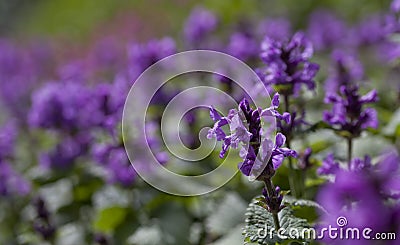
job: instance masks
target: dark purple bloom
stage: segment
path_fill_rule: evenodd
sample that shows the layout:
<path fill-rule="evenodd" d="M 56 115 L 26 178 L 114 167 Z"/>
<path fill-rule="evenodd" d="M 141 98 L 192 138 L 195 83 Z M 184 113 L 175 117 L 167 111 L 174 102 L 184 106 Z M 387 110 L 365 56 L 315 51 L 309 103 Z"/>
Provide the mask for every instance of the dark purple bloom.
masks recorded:
<path fill-rule="evenodd" d="M 335 50 L 332 54 L 333 63 L 330 70 L 329 75 L 325 83 L 325 87 L 326 91 L 338 91 L 339 88 L 344 85 L 347 86 L 354 85 L 361 80 L 364 76 L 364 71 L 363 66 L 359 60 L 353 55 L 347 52 L 340 50 Z"/>
<path fill-rule="evenodd" d="M 216 29 L 218 22 L 217 17 L 211 12 L 201 7 L 197 7 L 192 11 L 185 24 L 184 29 L 184 36 L 186 41 L 192 46 L 196 46 L 204 41 L 210 33 L 211 33 Z"/>
<path fill-rule="evenodd" d="M 297 95 L 301 89 L 301 85 L 306 85 L 308 89 L 313 90 L 315 87 L 315 83 L 314 78 L 319 69 L 318 65 L 309 61 L 313 54 L 313 48 L 311 43 L 305 37 L 303 33 L 299 32 L 294 35 L 290 41 L 285 42 L 274 40 L 268 37 L 265 38 L 261 47 L 261 58 L 267 66 L 257 71 L 267 86 L 272 86 L 279 92 L 285 96 L 290 95 Z"/>
<path fill-rule="evenodd" d="M 33 224 L 34 230 L 38 233 L 44 238 L 42 239 L 48 240 L 52 238 L 56 231 L 56 227 L 52 224 L 50 213 L 48 210 L 44 201 L 41 197 L 37 197 L 33 202 L 33 205 L 35 209 L 36 215 L 36 217 Z"/>
<path fill-rule="evenodd" d="M 267 205 L 268 211 L 273 212 L 278 212 L 282 210 L 285 206 L 283 204 L 282 206 L 283 196 L 281 193 L 281 190 L 279 186 L 276 186 L 276 187 L 273 194 L 271 195 L 269 195 L 267 190 L 265 187 L 262 192 L 262 193 L 265 199 L 265 201 Z"/>
<path fill-rule="evenodd" d="M 377 115 L 376 111 L 372 108 L 363 108 L 364 104 L 376 102 L 379 99 L 375 90 L 373 90 L 361 97 L 358 93 L 358 86 L 342 86 L 340 89 L 340 95 L 332 93 L 329 93 L 325 98 L 325 103 L 329 104 L 333 104 L 332 111 L 325 111 L 323 115 L 324 121 L 332 125 L 338 130 L 342 132 L 346 132 L 347 137 L 357 137 L 360 135 L 361 131 L 367 128 L 377 128 L 378 124 Z"/>
<path fill-rule="evenodd" d="M 331 152 L 327 157 L 323 160 L 322 165 L 319 169 L 318 167 L 317 173 L 320 175 L 323 175 L 336 174 L 337 170 L 338 172 L 340 168 L 339 165 L 339 163 L 335 161 L 334 156 Z"/>
<path fill-rule="evenodd" d="M 311 160 L 312 150 L 312 149 L 308 147 L 304 151 L 299 154 L 299 158 L 298 165 L 300 169 L 305 170 L 309 169 L 313 165 Z"/>
<path fill-rule="evenodd" d="M 352 159 L 351 163 L 350 164 L 350 170 L 353 171 L 360 171 L 371 167 L 371 158 L 367 155 L 363 158 L 365 159 L 357 158 Z"/>
<path fill-rule="evenodd" d="M 253 170 L 265 177 L 272 177 L 276 170 L 281 164 L 284 157 L 296 157 L 297 155 L 295 151 L 282 147 L 286 140 L 285 136 L 279 133 L 276 135 L 275 144 L 270 139 L 266 138 L 263 140 L 261 124 L 262 117 L 267 116 L 273 116 L 279 118 L 285 117 L 276 110 L 279 105 L 279 94 L 276 94 L 272 100 L 272 106 L 263 110 L 259 109 L 255 110 L 251 108 L 247 100 L 243 99 L 239 105 L 238 110 L 232 109 L 229 113 L 227 117 L 223 117 L 212 107 L 210 107 L 210 115 L 215 123 L 213 128 L 209 130 L 208 138 L 216 137 L 218 141 L 222 141 L 223 145 L 220 154 L 221 159 L 230 147 L 236 148 L 242 145 L 240 155 L 244 161 L 238 166 L 244 175 L 250 176 Z M 227 135 L 221 127 L 229 124 L 231 134 Z M 260 159 L 257 157 L 260 152 Z"/>
<path fill-rule="evenodd" d="M 60 129 L 69 132 L 73 132 L 77 130 L 83 130 L 99 124 L 102 119 L 100 111 L 98 107 L 97 101 L 93 99 L 93 92 L 86 87 L 78 83 L 69 82 L 61 83 L 49 83 L 44 86 L 33 94 L 32 101 L 32 106 L 29 115 L 29 122 L 31 126 L 49 129 Z"/>

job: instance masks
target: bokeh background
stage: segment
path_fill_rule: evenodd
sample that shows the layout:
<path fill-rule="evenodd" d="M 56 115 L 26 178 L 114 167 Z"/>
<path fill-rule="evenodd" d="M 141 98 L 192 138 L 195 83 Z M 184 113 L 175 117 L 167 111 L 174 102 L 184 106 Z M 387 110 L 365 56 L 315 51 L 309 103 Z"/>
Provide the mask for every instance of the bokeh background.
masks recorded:
<path fill-rule="evenodd" d="M 389 11 L 391 0 L 231 0 L 227 1 L 159 0 L 136 1 L 94 0 L 0 0 L 0 89 L 1 93 L 0 172 L 0 244 L 130 244 L 134 245 L 167 244 L 203 244 L 226 245 L 243 244 L 242 230 L 244 226 L 246 208 L 251 199 L 260 193 L 260 184 L 252 183 L 239 174 L 225 186 L 217 191 L 200 197 L 177 197 L 160 192 L 143 182 L 129 166 L 122 143 L 120 129 L 121 112 L 127 91 L 140 72 L 157 60 L 175 52 L 196 48 L 214 49 L 230 53 L 242 59 L 255 69 L 263 65 L 257 54 L 262 38 L 269 33 L 285 36 L 300 30 L 308 35 L 316 50 L 313 60 L 320 64 L 321 68 L 317 76 L 317 93 L 308 96 L 308 119 L 314 122 L 321 121 L 325 88 L 323 84 L 330 72 L 332 50 L 338 48 L 357 54 L 364 68 L 359 80 L 365 80 L 365 91 L 376 88 L 381 96 L 377 108 L 380 125 L 379 129 L 358 140 L 354 150 L 357 157 L 368 153 L 375 157 L 398 142 L 400 117 L 398 112 L 400 84 L 397 79 L 399 72 L 397 63 L 398 49 L 391 47 L 392 52 L 383 51 L 387 42 L 395 40 L 396 36 L 389 40 L 381 30 L 384 17 Z M 312 169 L 316 169 L 329 150 L 341 157 L 345 156 L 341 139 L 332 133 L 323 131 L 304 136 L 307 142 L 299 140 L 294 147 L 300 152 L 309 145 L 315 154 Z M 184 27 L 192 24 L 187 21 L 194 9 L 208 10 L 212 15 L 195 23 L 215 18 L 218 22 L 204 42 L 189 41 Z M 187 116 L 187 145 L 195 148 L 197 133 L 201 127 L 213 125 L 205 110 L 200 110 Z M 217 150 L 206 162 L 194 167 L 170 166 L 185 174 L 198 174 L 214 168 L 220 161 Z M 320 185 L 327 180 L 311 173 L 302 197 L 315 200 Z M 152 112 L 155 123 L 171 93 L 159 95 Z M 274 179 L 283 189 L 289 189 L 288 170 L 284 165 Z M 168 159 L 158 135 L 154 133 L 159 159 L 168 165 Z M 233 33 L 245 33 L 251 40 L 238 41 L 231 37 Z M 318 215 L 309 209 L 303 216 L 315 221 Z M 251 45 L 255 45 L 255 52 L 250 52 Z M 204 80 L 194 76 L 190 79 Z"/>

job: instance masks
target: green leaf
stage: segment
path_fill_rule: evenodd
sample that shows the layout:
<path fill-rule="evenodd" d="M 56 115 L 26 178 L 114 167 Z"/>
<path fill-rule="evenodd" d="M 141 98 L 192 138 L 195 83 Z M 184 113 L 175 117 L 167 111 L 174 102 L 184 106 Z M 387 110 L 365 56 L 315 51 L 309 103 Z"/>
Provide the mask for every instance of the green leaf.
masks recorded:
<path fill-rule="evenodd" d="M 116 207 L 112 207 L 101 210 L 98 214 L 96 219 L 94 223 L 94 229 L 101 232 L 108 233 L 113 232 L 117 226 L 123 222 L 125 218 L 127 213 L 127 209 L 122 207 L 114 206 Z"/>
<path fill-rule="evenodd" d="M 301 199 L 297 199 L 291 196 L 285 196 L 283 200 L 286 206 L 287 205 L 294 207 L 296 206 L 303 207 L 312 207 L 321 211 L 325 213 L 327 213 L 327 212 L 321 205 L 314 201 L 310 200 Z"/>
<path fill-rule="evenodd" d="M 281 243 L 286 241 L 279 237 L 278 236 L 275 230 L 274 225 L 272 214 L 262 207 L 256 204 L 260 202 L 254 198 L 247 208 L 246 217 L 246 225 L 243 233 L 245 237 L 245 244 L 259 244 L 263 245 Z M 307 222 L 307 220 L 296 217 L 292 209 L 288 207 L 286 207 L 279 212 L 278 215 L 280 222 L 280 226 L 285 230 L 285 234 L 291 230 L 297 230 L 300 235 L 304 228 L 309 228 L 310 226 Z M 272 234 L 272 237 L 269 235 Z"/>

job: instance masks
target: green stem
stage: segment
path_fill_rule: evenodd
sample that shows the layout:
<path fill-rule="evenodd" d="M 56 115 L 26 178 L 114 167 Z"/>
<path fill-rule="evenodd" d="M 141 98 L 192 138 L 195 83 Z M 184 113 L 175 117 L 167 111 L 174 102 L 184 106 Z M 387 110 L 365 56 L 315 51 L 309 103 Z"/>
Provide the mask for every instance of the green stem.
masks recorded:
<path fill-rule="evenodd" d="M 352 151 L 353 145 L 352 138 L 348 138 L 348 167 L 350 171 L 351 165 L 352 155 Z"/>
<path fill-rule="evenodd" d="M 264 181 L 270 199 L 275 198 L 275 194 L 276 196 L 273 184 L 271 179 L 269 179 Z M 271 212 L 273 217 L 275 229 L 277 232 L 280 228 L 279 219 L 277 211 L 273 210 Z"/>
<path fill-rule="evenodd" d="M 291 192 L 295 197 L 299 197 L 297 196 L 296 185 L 296 180 L 295 182 L 296 175 L 295 170 L 293 166 L 292 160 L 289 156 L 289 184 Z M 286 94 L 284 97 L 285 111 L 289 113 L 290 113 L 289 106 L 289 98 Z M 286 144 L 289 149 L 291 149 L 290 142 L 290 135 L 286 135 Z"/>

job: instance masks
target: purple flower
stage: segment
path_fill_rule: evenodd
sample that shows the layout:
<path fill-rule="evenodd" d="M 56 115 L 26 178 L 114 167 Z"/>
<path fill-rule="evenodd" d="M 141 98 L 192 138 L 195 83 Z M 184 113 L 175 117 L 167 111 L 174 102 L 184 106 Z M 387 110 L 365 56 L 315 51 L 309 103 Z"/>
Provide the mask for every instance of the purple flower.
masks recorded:
<path fill-rule="evenodd" d="M 244 60 L 248 60 L 257 56 L 259 52 L 259 45 L 258 43 L 252 35 L 244 32 L 235 32 L 230 38 L 230 40 L 227 48 L 227 52 L 232 55 L 239 59 Z"/>
<path fill-rule="evenodd" d="M 217 17 L 211 12 L 203 8 L 197 7 L 192 11 L 185 24 L 184 29 L 184 36 L 186 41 L 192 46 L 196 46 L 201 43 L 206 39 L 208 35 L 216 29 L 218 22 Z"/>
<path fill-rule="evenodd" d="M 363 158 L 365 159 L 357 158 L 352 159 L 351 163 L 350 164 L 350 170 L 353 171 L 360 171 L 371 167 L 371 158 L 367 155 Z"/>
<path fill-rule="evenodd" d="M 321 50 L 331 48 L 342 44 L 347 34 L 345 23 L 341 20 L 336 17 L 332 12 L 325 10 L 319 10 L 312 13 L 309 22 L 308 31 L 308 35 L 313 44 L 317 50 Z"/>
<path fill-rule="evenodd" d="M 64 170 L 69 168 L 75 164 L 78 158 L 82 156 L 87 153 L 92 139 L 89 134 L 82 133 L 77 135 L 72 136 L 68 136 L 62 139 L 61 142 L 57 143 L 55 147 L 49 151 L 45 152 L 40 155 L 40 163 L 42 167 L 49 169 Z"/>
<path fill-rule="evenodd" d="M 69 82 L 63 83 L 49 83 L 44 86 L 33 94 L 32 101 L 32 106 L 29 115 L 29 122 L 32 127 L 36 127 L 48 129 L 61 129 L 70 132 L 78 130 L 84 130 L 100 123 L 102 119 L 100 111 L 98 107 L 97 101 L 93 99 L 93 92 L 81 84 Z"/>
<path fill-rule="evenodd" d="M 17 135 L 17 128 L 14 121 L 10 121 L 0 128 L 0 160 L 2 159 L 11 158 L 14 153 L 15 142 Z"/>
<path fill-rule="evenodd" d="M 346 132 L 347 137 L 357 137 L 360 135 L 361 131 L 367 128 L 377 128 L 378 125 L 377 114 L 375 110 L 371 108 L 362 109 L 364 104 L 376 102 L 379 99 L 375 90 L 373 90 L 361 97 L 358 93 L 358 86 L 340 86 L 340 95 L 331 93 L 327 94 L 325 98 L 325 103 L 329 104 L 333 104 L 332 111 L 325 111 L 323 115 L 324 121 L 332 125 L 338 130 L 342 132 Z"/>
<path fill-rule="evenodd" d="M 364 71 L 363 67 L 361 63 L 355 56 L 341 50 L 336 50 L 332 53 L 332 57 L 333 63 L 329 75 L 325 83 L 325 87 L 326 91 L 338 91 L 339 88 L 344 85 L 348 86 L 350 85 L 354 85 L 364 77 Z"/>
<path fill-rule="evenodd" d="M 30 49 L 18 47 L 14 45 L 9 41 L 0 39 L 0 98 L 3 104 L 10 114 L 16 118 L 20 123 L 25 124 L 27 112 L 30 104 L 29 102 L 30 94 L 35 86 L 39 84 L 40 79 L 45 79 L 49 75 L 44 73 L 48 67 L 42 59 L 44 57 L 46 62 L 51 61 L 51 58 L 44 55 L 41 58 L 34 46 Z M 40 53 L 46 53 L 42 49 Z"/>
<path fill-rule="evenodd" d="M 390 201 L 387 199 L 397 198 L 400 191 L 399 181 L 400 177 L 399 165 L 400 161 L 398 154 L 392 152 L 382 157 L 381 161 L 375 165 L 371 165 L 369 156 L 363 159 L 354 159 L 352 163 L 353 168 L 349 171 L 345 170 L 340 170 L 336 171 L 336 177 L 333 183 L 329 182 L 320 189 L 317 199 L 322 206 L 329 212 L 321 215 L 321 220 L 327 224 L 336 225 L 336 217 L 343 216 L 347 218 L 349 227 L 363 228 L 368 227 L 376 231 L 386 232 L 399 229 L 400 224 L 396 220 L 399 208 L 398 203 Z M 378 216 L 369 214 L 379 212 Z"/>
<path fill-rule="evenodd" d="M 353 37 L 358 45 L 371 45 L 378 44 L 382 41 L 384 40 L 388 33 L 386 27 L 385 29 L 386 21 L 386 20 L 384 16 L 378 15 L 372 15 L 361 21 L 359 25 L 355 27 L 355 30 L 351 33 L 354 33 L 354 37 Z"/>
<path fill-rule="evenodd" d="M 390 216 L 390 214 L 382 201 L 380 194 L 376 190 L 372 182 L 368 177 L 368 176 L 359 172 L 347 171 L 342 170 L 336 173 L 336 178 L 334 183 L 329 183 L 322 188 L 321 189 L 317 198 L 319 202 L 328 212 L 328 214 L 323 214 L 322 219 L 324 221 L 328 224 L 336 226 L 336 218 L 340 216 L 346 217 L 349 222 L 347 226 L 361 228 L 370 227 L 375 230 L 381 230 L 386 226 Z M 370 213 L 375 213 L 379 211 L 379 216 L 374 216 Z"/>
<path fill-rule="evenodd" d="M 334 156 L 331 152 L 323 161 L 321 167 L 317 169 L 317 173 L 320 175 L 323 175 L 336 174 L 337 171 L 339 171 L 339 163 L 335 161 Z"/>
<path fill-rule="evenodd" d="M 281 195 L 281 190 L 279 186 L 276 186 L 275 190 L 273 191 L 276 193 L 272 193 L 272 194 L 270 197 L 266 188 L 263 189 L 262 193 L 265 199 L 265 201 L 267 205 L 268 211 L 273 212 L 271 211 L 278 212 L 280 211 L 286 206 L 282 205 L 283 197 L 282 193 Z"/>
<path fill-rule="evenodd" d="M 22 176 L 13 169 L 11 164 L 2 160 L 0 160 L 0 195 L 2 196 L 17 195 L 27 195 L 30 191 L 31 187 L 29 182 L 22 177 L 24 176 Z"/>
<path fill-rule="evenodd" d="M 290 41 L 286 42 L 279 41 L 266 37 L 262 43 L 261 50 L 261 58 L 266 65 L 266 67 L 258 70 L 259 74 L 267 86 L 273 86 L 279 92 L 285 96 L 288 95 L 297 95 L 301 89 L 301 85 L 306 85 L 308 89 L 313 90 L 315 87 L 315 83 L 314 78 L 319 69 L 318 65 L 309 61 L 313 54 L 313 48 L 311 43 L 305 37 L 303 33 L 299 32 L 294 35 Z"/>
<path fill-rule="evenodd" d="M 104 144 L 97 144 L 93 149 L 93 156 L 96 161 L 105 169 L 107 174 L 106 178 L 109 183 L 119 183 L 124 186 L 130 186 L 136 178 L 136 174 L 129 160 L 124 148 L 119 146 Z"/>
<path fill-rule="evenodd" d="M 158 40 L 151 40 L 144 44 L 132 44 L 128 46 L 128 51 L 129 67 L 128 69 L 132 78 L 132 79 L 136 79 L 144 70 L 158 61 L 166 57 L 175 53 L 176 49 L 175 43 L 173 39 L 168 37 Z"/>
<path fill-rule="evenodd" d="M 274 19 L 266 19 L 260 22 L 259 26 L 257 28 L 259 35 L 263 37 L 267 36 L 268 37 L 274 40 L 277 40 L 282 41 L 288 39 L 292 33 L 292 29 L 290 21 L 285 18 L 276 18 Z"/>
<path fill-rule="evenodd" d="M 306 170 L 313 166 L 311 159 L 312 151 L 312 149 L 308 147 L 303 152 L 299 154 L 299 160 L 298 165 L 301 170 Z"/>
<path fill-rule="evenodd" d="M 391 4 L 390 8 L 392 12 L 396 13 L 400 12 L 400 0 L 393 0 Z"/>
<path fill-rule="evenodd" d="M 285 157 L 296 157 L 297 155 L 295 151 L 282 147 L 286 140 L 285 136 L 279 133 L 276 135 L 275 144 L 268 138 L 263 139 L 261 124 L 262 117 L 267 116 L 273 116 L 283 118 L 283 116 L 276 110 L 279 105 L 279 94 L 276 94 L 272 100 L 272 106 L 263 110 L 259 109 L 255 110 L 251 108 L 249 103 L 245 98 L 240 102 L 238 110 L 231 109 L 227 117 L 223 117 L 216 111 L 214 107 L 210 107 L 210 116 L 215 123 L 213 128 L 209 130 L 208 138 L 214 137 L 223 142 L 222 149 L 219 156 L 223 158 L 229 147 L 236 148 L 242 145 L 240 155 L 244 161 L 240 163 L 238 167 L 245 176 L 250 176 L 253 169 L 264 177 L 268 178 L 272 177 L 276 170 L 281 164 Z M 221 127 L 229 125 L 231 134 L 227 135 Z M 259 153 L 261 160 L 257 157 Z"/>

